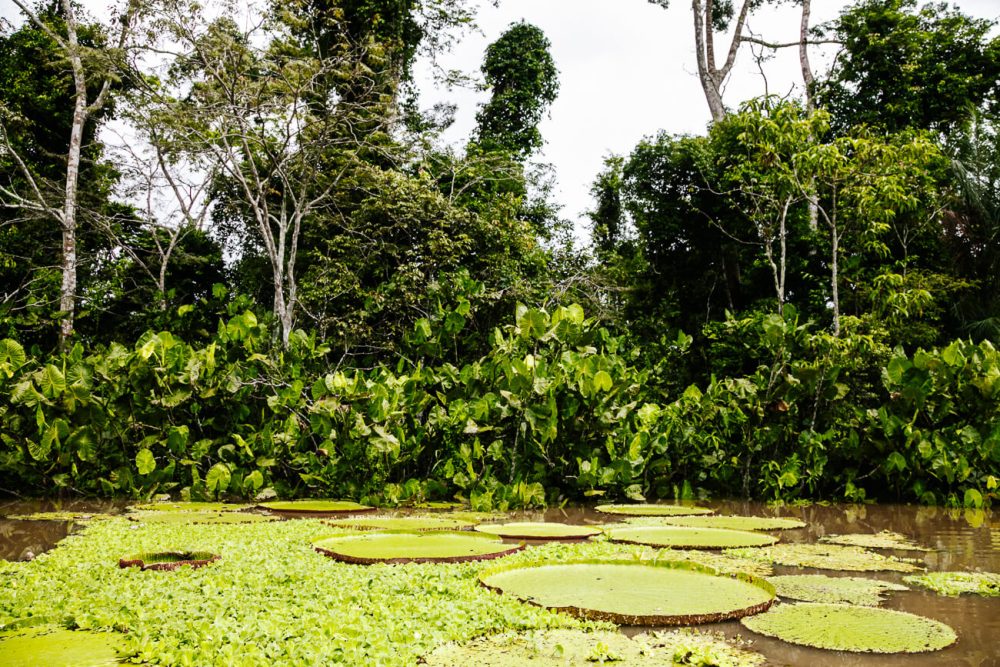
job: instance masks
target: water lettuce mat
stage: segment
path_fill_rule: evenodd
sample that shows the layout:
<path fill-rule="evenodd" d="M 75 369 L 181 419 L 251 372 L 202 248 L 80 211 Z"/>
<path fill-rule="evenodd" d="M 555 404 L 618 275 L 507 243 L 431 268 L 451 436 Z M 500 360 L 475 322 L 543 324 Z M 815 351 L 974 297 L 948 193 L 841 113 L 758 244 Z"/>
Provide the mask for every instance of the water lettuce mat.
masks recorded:
<path fill-rule="evenodd" d="M 772 517 L 742 516 L 710 515 L 706 516 L 648 517 L 627 518 L 625 522 L 634 525 L 668 525 L 701 528 L 716 528 L 745 531 L 768 531 L 804 528 L 807 524 L 797 519 Z"/>
<path fill-rule="evenodd" d="M 120 568 L 137 567 L 142 570 L 167 571 L 173 571 L 183 567 L 199 568 L 219 560 L 221 556 L 205 551 L 164 551 L 162 552 L 144 552 L 123 557 L 118 562 Z"/>
<path fill-rule="evenodd" d="M 878 606 L 883 600 L 883 594 L 890 591 L 904 591 L 909 590 L 906 586 L 878 580 L 855 577 L 832 577 L 816 574 L 767 577 L 768 581 L 774 585 L 778 596 L 782 598 L 808 602 L 831 603 L 842 603 L 866 606 Z"/>
<path fill-rule="evenodd" d="M 1000 574 L 984 572 L 931 572 L 926 574 L 904 577 L 904 581 L 925 587 L 939 594 L 947 596 L 957 596 L 963 594 L 974 594 L 987 597 L 1000 597 Z"/>
<path fill-rule="evenodd" d="M 586 632 L 575 630 L 548 630 L 544 631 L 512 632 L 480 638 L 463 644 L 449 644 L 441 647 L 425 657 L 425 664 L 431 667 L 518 667 L 522 665 L 561 667 L 607 662 L 617 667 L 658 667 L 677 664 L 675 657 L 684 656 L 684 665 L 711 665 L 717 667 L 756 667 L 765 663 L 763 656 L 733 646 L 709 634 L 690 631 L 677 631 L 636 635 L 631 638 L 616 632 Z"/>
<path fill-rule="evenodd" d="M 858 547 L 853 547 L 825 544 L 813 544 L 793 543 L 755 549 L 734 549 L 726 551 L 727 555 L 769 562 L 784 566 L 845 571 L 893 571 L 907 573 L 918 571 L 923 568 L 911 562 Z"/>
<path fill-rule="evenodd" d="M 0 633 L 0 667 L 100 667 L 120 664 L 117 649 L 122 644 L 117 634 L 72 631 L 53 626 L 42 626 Z"/>
<path fill-rule="evenodd" d="M 338 528 L 347 528 L 355 530 L 399 530 L 420 531 L 443 530 L 461 530 L 474 528 L 475 523 L 451 517 L 442 516 L 361 516 L 358 517 L 328 520 L 323 523 L 327 525 Z"/>
<path fill-rule="evenodd" d="M 565 539 L 582 539 L 602 534 L 599 528 L 551 522 L 516 522 L 503 524 L 489 524 L 477 526 L 475 530 L 484 533 L 510 539 L 550 539 L 554 540 Z"/>
<path fill-rule="evenodd" d="M 99 520 L 107 518 L 113 515 L 98 513 L 87 513 L 67 511 L 48 511 L 21 515 L 19 514 L 4 517 L 9 520 L 34 521 L 84 522 L 94 520 Z"/>
<path fill-rule="evenodd" d="M 162 524 L 234 524 L 257 523 L 277 521 L 279 517 L 241 512 L 180 511 L 147 511 L 143 512 L 132 512 L 124 516 L 130 520 L 143 523 Z"/>
<path fill-rule="evenodd" d="M 754 632 L 792 643 L 823 649 L 869 653 L 916 653 L 940 650 L 953 644 L 957 639 L 955 632 L 948 626 L 937 621 L 912 614 L 876 608 L 834 604 L 797 603 L 777 605 L 766 613 L 740 620 L 744 627 Z"/>
<path fill-rule="evenodd" d="M 524 548 L 524 544 L 514 545 L 505 544 L 497 537 L 474 533 L 441 531 L 429 532 L 390 531 L 358 535 L 339 535 L 322 539 L 312 544 L 317 551 L 336 560 L 354 564 L 459 562 L 492 559 L 511 554 Z"/>
<path fill-rule="evenodd" d="M 625 525 L 620 527 L 607 527 L 604 531 L 611 541 L 646 545 L 667 548 L 716 549 L 743 547 L 757 547 L 773 545 L 779 540 L 775 537 L 759 533 L 712 528 L 691 528 L 676 526 L 643 526 Z"/>
<path fill-rule="evenodd" d="M 711 514 L 715 511 L 704 507 L 661 504 L 603 504 L 595 507 L 595 511 L 616 515 L 639 516 L 670 516 Z"/>
<path fill-rule="evenodd" d="M 883 531 L 876 534 L 857 534 L 831 535 L 822 537 L 818 540 L 824 543 L 871 548 L 918 551 L 929 551 L 931 550 L 917 545 L 904 535 L 889 531 Z"/>
<path fill-rule="evenodd" d="M 711 568 L 684 562 L 644 562 L 590 560 L 529 566 L 505 565 L 487 570 L 480 575 L 480 581 L 486 587 L 533 604 L 586 619 L 606 621 L 627 625 L 690 625 L 734 619 L 766 610 L 774 601 L 774 587 L 762 579 L 741 573 L 724 575 Z"/>
<path fill-rule="evenodd" d="M 308 515 L 313 514 L 324 514 L 355 513 L 373 511 L 374 508 L 349 501 L 305 500 L 297 501 L 277 501 L 261 503 L 258 507 L 272 511 L 284 513 L 292 513 Z"/>
<path fill-rule="evenodd" d="M 251 508 L 247 505 L 218 502 L 193 502 L 171 501 L 163 501 L 129 506 L 128 511 L 143 512 L 161 511 L 168 512 L 235 512 Z"/>

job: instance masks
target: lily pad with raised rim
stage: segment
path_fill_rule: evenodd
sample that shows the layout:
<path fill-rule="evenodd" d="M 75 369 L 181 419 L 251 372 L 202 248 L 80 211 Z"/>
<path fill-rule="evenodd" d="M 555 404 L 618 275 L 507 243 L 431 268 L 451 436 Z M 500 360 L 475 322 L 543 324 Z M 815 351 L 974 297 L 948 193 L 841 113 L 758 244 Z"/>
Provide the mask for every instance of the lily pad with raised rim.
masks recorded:
<path fill-rule="evenodd" d="M 663 504 L 605 504 L 594 507 L 596 511 L 609 514 L 631 516 L 673 516 L 713 514 L 714 510 L 704 507 Z"/>
<path fill-rule="evenodd" d="M 433 667 L 518 667 L 522 665 L 559 667 L 606 663 L 619 667 L 657 667 L 677 664 L 674 657 L 685 656 L 685 664 L 713 665 L 717 667 L 755 667 L 765 663 L 764 657 L 735 647 L 718 638 L 702 633 L 675 631 L 640 635 L 630 638 L 620 633 L 556 629 L 521 632 L 509 632 L 475 639 L 467 643 L 443 645 L 424 658 L 424 664 Z"/>
<path fill-rule="evenodd" d="M 883 599 L 883 594 L 892 591 L 904 591 L 909 590 L 906 586 L 884 581 L 855 577 L 832 577 L 816 574 L 792 575 L 768 577 L 768 581 L 774 585 L 779 597 L 799 601 L 825 603 L 842 603 L 866 606 L 878 606 Z"/>
<path fill-rule="evenodd" d="M 355 535 L 341 535 L 324 538 L 313 543 L 315 550 L 336 560 L 355 564 L 461 562 L 494 559 L 516 552 L 524 548 L 524 543 L 516 545 L 504 544 L 501 538 L 470 532 L 436 531 L 432 532 L 389 531 Z"/>
<path fill-rule="evenodd" d="M 420 531 L 449 530 L 462 530 L 474 528 L 475 523 L 445 516 L 362 516 L 350 518 L 336 519 L 325 521 L 327 525 L 338 528 L 346 528 L 356 530 L 397 530 Z"/>
<path fill-rule="evenodd" d="M 638 517 L 625 519 L 626 523 L 634 525 L 669 525 L 702 528 L 715 528 L 745 531 L 769 531 L 804 528 L 807 524 L 797 519 L 773 517 L 709 515 L 706 516 L 648 517 Z"/>
<path fill-rule="evenodd" d="M 584 619 L 606 621 L 626 625 L 690 625 L 734 619 L 766 610 L 774 602 L 774 587 L 762 579 L 742 573 L 722 574 L 711 568 L 684 562 L 656 562 L 582 560 L 555 564 L 508 566 L 489 569 L 480 574 L 480 582 L 487 588 L 517 597 L 523 601 Z"/>
<path fill-rule="evenodd" d="M 155 511 L 170 512 L 234 512 L 249 509 L 249 505 L 217 502 L 201 502 L 163 501 L 129 506 L 129 511 L 144 512 L 151 512 Z"/>
<path fill-rule="evenodd" d="M 844 571 L 892 571 L 910 573 L 922 569 L 914 563 L 861 548 L 827 544 L 790 543 L 755 549 L 734 549 L 724 552 L 728 555 L 773 563 L 784 566 Z"/>
<path fill-rule="evenodd" d="M 556 540 L 583 539 L 601 534 L 601 529 L 591 527 L 551 522 L 517 522 L 502 524 L 488 524 L 476 526 L 475 530 L 484 533 L 510 539 Z"/>
<path fill-rule="evenodd" d="M 855 534 L 831 535 L 822 537 L 818 540 L 824 543 L 858 547 L 916 551 L 929 551 L 931 550 L 917 545 L 904 535 L 889 531 L 883 531 L 876 534 Z"/>
<path fill-rule="evenodd" d="M 949 596 L 957 596 L 963 594 L 973 594 L 988 597 L 1000 597 L 1000 574 L 985 572 L 931 572 L 926 574 L 904 577 L 904 581 L 922 586 L 942 595 Z"/>
<path fill-rule="evenodd" d="M 69 630 L 52 626 L 42 626 L 8 632 L 0 632 L 0 667 L 101 667 L 120 664 L 118 649 L 121 643 L 117 635 Z"/>
<path fill-rule="evenodd" d="M 92 513 L 65 511 L 50 511 L 46 512 L 39 512 L 28 514 L 21 514 L 9 515 L 4 518 L 9 520 L 32 521 L 86 522 L 93 520 L 101 520 L 111 518 L 113 515 L 101 513 Z"/>
<path fill-rule="evenodd" d="M 193 568 L 203 567 L 220 559 L 219 555 L 203 551 L 167 551 L 163 552 L 146 552 L 130 555 L 120 559 L 119 568 L 137 567 L 142 570 L 165 571 L 172 571 L 186 566 Z"/>
<path fill-rule="evenodd" d="M 374 511 L 373 507 L 362 505 L 352 501 L 304 500 L 296 501 L 277 501 L 261 503 L 258 507 L 271 511 L 282 513 L 308 515 L 317 515 L 367 512 Z"/>
<path fill-rule="evenodd" d="M 151 512 L 132 512 L 124 516 L 130 520 L 144 523 L 167 524 L 224 524 L 257 523 L 279 520 L 278 517 L 242 512 L 227 512 L 183 511 L 176 512 L 164 511 L 153 511 Z"/>
<path fill-rule="evenodd" d="M 625 525 L 620 527 L 606 527 L 605 533 L 611 541 L 667 548 L 714 549 L 721 549 L 743 547 L 758 547 L 774 545 L 779 539 L 770 535 L 751 532 L 711 528 L 692 528 L 676 526 L 643 526 Z"/>
<path fill-rule="evenodd" d="M 778 605 L 766 613 L 740 620 L 743 626 L 754 632 L 795 644 L 830 650 L 881 654 L 930 652 L 946 648 L 958 639 L 953 629 L 943 623 L 913 614 L 877 608 L 835 604 L 796 603 Z"/>

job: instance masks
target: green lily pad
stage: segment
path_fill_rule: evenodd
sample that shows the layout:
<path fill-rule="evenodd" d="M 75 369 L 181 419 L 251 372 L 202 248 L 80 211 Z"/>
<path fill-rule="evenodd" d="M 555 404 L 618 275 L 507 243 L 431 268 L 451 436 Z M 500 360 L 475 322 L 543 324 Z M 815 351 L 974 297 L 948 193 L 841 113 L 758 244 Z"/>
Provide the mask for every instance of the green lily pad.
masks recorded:
<path fill-rule="evenodd" d="M 1000 574 L 984 572 L 931 572 L 926 574 L 904 577 L 904 581 L 925 587 L 939 594 L 947 596 L 957 596 L 963 594 L 974 594 L 987 597 L 1000 597 Z"/>
<path fill-rule="evenodd" d="M 937 621 L 912 614 L 870 607 L 829 604 L 799 603 L 787 605 L 778 605 L 766 613 L 740 620 L 744 627 L 754 632 L 796 644 L 831 650 L 871 653 L 915 653 L 939 650 L 952 645 L 957 639 L 955 632 L 948 626 Z"/>
<path fill-rule="evenodd" d="M 415 531 L 454 530 L 471 529 L 476 523 L 448 517 L 440 516 L 410 516 L 406 517 L 384 516 L 362 516 L 351 518 L 336 519 L 325 521 L 327 525 L 338 528 L 347 528 L 357 530 L 404 530 Z"/>
<path fill-rule="evenodd" d="M 883 599 L 883 593 L 890 591 L 904 591 L 909 590 L 906 586 L 884 581 L 855 577 L 832 577 L 815 574 L 808 575 L 793 575 L 769 577 L 768 581 L 775 585 L 778 597 L 808 602 L 831 603 L 842 603 L 866 606 L 878 606 Z"/>
<path fill-rule="evenodd" d="M 250 506 L 237 504 L 217 502 L 171 502 L 157 502 L 134 505 L 127 508 L 131 511 L 144 512 L 162 511 L 165 512 L 234 512 L 244 510 Z"/>
<path fill-rule="evenodd" d="M 28 514 L 10 515 L 5 517 L 10 520 L 35 521 L 84 522 L 94 520 L 100 520 L 110 518 L 112 515 L 100 513 L 92 513 L 65 511 L 50 511 L 48 512 L 39 512 Z"/>
<path fill-rule="evenodd" d="M 764 580 L 742 573 L 724 575 L 711 568 L 684 562 L 656 562 L 582 560 L 555 564 L 499 567 L 480 573 L 480 581 L 485 587 L 514 596 L 526 602 L 586 619 L 607 621 L 627 625 L 689 625 L 729 620 L 766 610 L 774 601 L 774 588 Z"/>
<path fill-rule="evenodd" d="M 220 559 L 217 554 L 201 551 L 168 551 L 164 552 L 145 552 L 127 556 L 119 560 L 119 568 L 137 567 L 142 570 L 171 571 L 186 566 L 193 568 L 202 567 Z"/>
<path fill-rule="evenodd" d="M 313 547 L 319 552 L 336 560 L 358 564 L 391 563 L 460 562 L 493 559 L 524 549 L 524 543 L 512 546 L 495 537 L 467 532 L 449 532 L 445 531 L 425 532 L 390 531 L 356 535 L 342 535 L 325 538 L 314 542 Z"/>
<path fill-rule="evenodd" d="M 619 667 L 654 667 L 677 664 L 674 659 L 677 655 L 689 656 L 685 664 L 713 665 L 719 667 L 755 667 L 765 663 L 764 656 L 739 649 L 709 635 L 691 632 L 671 632 L 639 635 L 631 638 L 617 632 L 586 632 L 578 630 L 542 630 L 525 632 L 511 632 L 480 638 L 461 644 L 446 644 L 424 658 L 424 664 L 433 667 L 518 667 L 526 665 L 561 667 L 606 662 Z"/>
<path fill-rule="evenodd" d="M 692 515 L 713 514 L 714 510 L 702 507 L 661 504 L 605 504 L 594 507 L 597 511 L 610 514 L 634 516 L 671 516 Z"/>
<path fill-rule="evenodd" d="M 468 506 L 464 503 L 452 501 L 427 501 L 425 502 L 415 503 L 408 506 L 417 509 L 437 511 L 459 510 Z"/>
<path fill-rule="evenodd" d="M 759 533 L 712 528 L 691 528 L 676 526 L 640 526 L 627 525 L 620 527 L 607 527 L 605 532 L 611 541 L 669 548 L 717 549 L 741 547 L 756 547 L 773 545 L 779 540 L 775 537 Z"/>
<path fill-rule="evenodd" d="M 856 534 L 832 535 L 821 537 L 819 541 L 824 543 L 867 548 L 874 548 L 919 551 L 930 551 L 930 550 L 915 544 L 905 536 L 894 532 L 884 531 L 877 534 Z"/>
<path fill-rule="evenodd" d="M 0 667 L 37 667 L 43 665 L 47 667 L 98 667 L 120 664 L 117 648 L 120 644 L 117 636 L 109 633 L 97 633 L 67 630 L 52 626 L 42 626 L 17 631 L 0 633 Z"/>
<path fill-rule="evenodd" d="M 510 539 L 533 539 L 537 540 L 582 539 L 601 534 L 600 529 L 590 527 L 551 522 L 518 522 L 503 524 L 489 524 L 477 526 L 475 530 L 488 534 Z"/>
<path fill-rule="evenodd" d="M 258 523 L 278 520 L 278 517 L 241 512 L 221 512 L 187 511 L 172 512 L 168 511 L 154 511 L 152 512 L 133 512 L 126 515 L 129 520 L 145 523 L 170 524 L 223 524 Z"/>
<path fill-rule="evenodd" d="M 914 563 L 861 548 L 826 544 L 813 544 L 793 543 L 755 549 L 736 549 L 725 551 L 728 555 L 764 561 L 786 566 L 845 571 L 892 571 L 910 573 L 922 569 Z"/>
<path fill-rule="evenodd" d="M 669 525 L 689 527 L 716 528 L 746 531 L 768 531 L 803 528 L 807 524 L 797 519 L 771 517 L 710 515 L 706 516 L 650 517 L 627 518 L 625 522 L 634 525 Z"/>
<path fill-rule="evenodd" d="M 349 501 L 303 500 L 297 501 L 277 501 L 261 503 L 258 507 L 277 512 L 303 514 L 323 514 L 356 513 L 373 511 L 374 508 Z"/>

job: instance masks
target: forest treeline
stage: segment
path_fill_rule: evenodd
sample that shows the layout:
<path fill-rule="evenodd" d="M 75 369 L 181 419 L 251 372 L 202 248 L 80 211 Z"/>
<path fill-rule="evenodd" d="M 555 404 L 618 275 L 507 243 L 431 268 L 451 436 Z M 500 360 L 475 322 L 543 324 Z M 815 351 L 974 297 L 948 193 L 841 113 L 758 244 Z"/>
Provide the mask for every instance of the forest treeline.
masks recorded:
<path fill-rule="evenodd" d="M 745 28 L 760 2 L 692 4 L 697 69 L 712 119 L 704 136 L 655 133 L 625 155 L 609 157 L 594 182 L 590 240 L 582 244 L 551 200 L 552 170 L 537 160 L 541 121 L 559 92 L 558 69 L 543 31 L 515 22 L 486 52 L 480 74 L 489 94 L 463 147 L 440 141 L 456 110 L 446 104 L 422 109 L 412 73 L 417 57 L 433 62 L 473 25 L 475 6 L 464 0 L 292 0 L 251 10 L 237 3 L 127 0 L 102 24 L 70 0 L 15 2 L 22 16 L 0 26 L 0 493 L 147 497 L 164 492 L 188 498 L 302 496 L 350 497 L 385 504 L 461 496 L 479 507 L 520 507 L 597 497 L 901 500 L 979 507 L 995 499 L 1000 475 L 1000 54 L 997 25 L 942 5 L 903 0 L 857 0 L 829 25 L 810 25 L 810 0 L 801 0 L 801 33 L 771 42 Z M 727 106 L 723 86 L 734 62 L 787 48 L 799 50 L 802 98 L 766 96 Z M 828 72 L 813 73 L 808 53 L 822 44 L 839 52 Z M 649 0 L 680 17 L 687 9 Z"/>

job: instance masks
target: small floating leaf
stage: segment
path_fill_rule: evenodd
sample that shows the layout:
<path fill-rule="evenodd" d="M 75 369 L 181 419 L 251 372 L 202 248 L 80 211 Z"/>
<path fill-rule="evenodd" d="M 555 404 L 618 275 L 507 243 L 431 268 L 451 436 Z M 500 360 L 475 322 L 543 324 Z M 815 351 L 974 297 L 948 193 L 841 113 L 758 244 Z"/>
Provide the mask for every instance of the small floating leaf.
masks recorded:
<path fill-rule="evenodd" d="M 773 545 L 778 541 L 775 537 L 758 533 L 711 528 L 689 528 L 677 526 L 640 526 L 627 525 L 620 527 L 608 527 L 605 531 L 611 541 L 669 548 L 716 549 L 742 547 L 756 547 Z"/>
<path fill-rule="evenodd" d="M 390 563 L 458 562 L 497 558 L 524 549 L 523 543 L 515 546 L 503 543 L 499 538 L 470 532 L 418 532 L 392 531 L 355 535 L 343 535 L 324 538 L 312 544 L 317 551 L 336 560 L 359 564 Z"/>
<path fill-rule="evenodd" d="M 42 626 L 17 631 L 0 633 L 0 667 L 100 667 L 120 664 L 116 649 L 120 644 L 119 638 L 114 634 L 72 631 L 52 626 Z"/>
<path fill-rule="evenodd" d="M 925 587 L 939 594 L 949 596 L 955 596 L 967 593 L 990 597 L 1000 597 L 1000 574 L 984 572 L 931 572 L 925 574 L 905 577 L 904 581 Z"/>
<path fill-rule="evenodd" d="M 729 555 L 770 562 L 785 566 L 847 571 L 893 571 L 909 573 L 921 570 L 919 566 L 901 559 L 860 548 L 826 544 L 809 544 L 796 543 L 778 545 L 757 549 L 735 549 L 725 552 Z"/>
<path fill-rule="evenodd" d="M 913 653 L 933 651 L 948 647 L 957 640 L 955 632 L 948 626 L 934 620 L 907 613 L 876 608 L 845 605 L 800 603 L 777 606 L 763 614 L 741 620 L 742 625 L 752 631 L 791 643 L 831 650 L 874 653 Z"/>
<path fill-rule="evenodd" d="M 891 531 L 883 531 L 876 534 L 856 534 L 832 535 L 821 537 L 819 541 L 824 543 L 872 548 L 920 551 L 928 551 L 930 550 L 915 544 L 905 536 Z"/>
<path fill-rule="evenodd" d="M 669 525 L 689 527 L 719 528 L 724 529 L 748 531 L 767 531 L 804 528 L 807 524 L 797 519 L 773 517 L 735 516 L 711 515 L 713 516 L 686 516 L 655 518 L 651 517 L 630 518 L 625 520 L 628 524 L 639 525 Z"/>
<path fill-rule="evenodd" d="M 595 506 L 597 511 L 610 514 L 636 516 L 674 516 L 689 515 L 712 514 L 713 510 L 701 507 L 663 504 L 606 504 Z"/>
<path fill-rule="evenodd" d="M 590 527 L 551 522 L 517 522 L 504 524 L 490 524 L 477 526 L 475 530 L 488 534 L 510 539 L 581 539 L 601 534 L 602 530 Z"/>
<path fill-rule="evenodd" d="M 472 528 L 476 523 L 444 516 L 407 516 L 403 517 L 389 516 L 361 516 L 350 518 L 336 519 L 325 521 L 327 525 L 338 528 L 345 528 L 357 530 L 399 530 L 420 531 L 443 530 L 458 530 Z"/>
<path fill-rule="evenodd" d="M 261 503 L 260 507 L 268 510 L 285 513 L 318 514 L 327 514 L 361 512 L 372 511 L 374 508 L 349 501 L 307 500 L 297 501 L 277 501 Z"/>
<path fill-rule="evenodd" d="M 481 573 L 480 580 L 484 586 L 516 597 L 527 602 L 583 618 L 629 625 L 690 625 L 738 618 L 767 609 L 774 601 L 774 588 L 764 580 L 742 573 L 723 575 L 713 569 L 685 562 L 668 562 L 606 561 L 592 560 L 540 565 L 497 567 Z"/>
<path fill-rule="evenodd" d="M 119 568 L 137 567 L 143 570 L 172 571 L 182 567 L 200 568 L 220 559 L 219 555 L 208 552 L 198 551 L 167 551 L 165 552 L 144 552 L 124 557 L 119 560 Z"/>
<path fill-rule="evenodd" d="M 812 573 L 811 575 L 792 575 L 768 577 L 768 581 L 775 585 L 778 597 L 808 602 L 833 603 L 842 603 L 866 606 L 878 606 L 883 599 L 882 594 L 889 591 L 904 591 L 910 589 L 901 585 L 878 580 L 854 577 L 831 577 Z"/>

